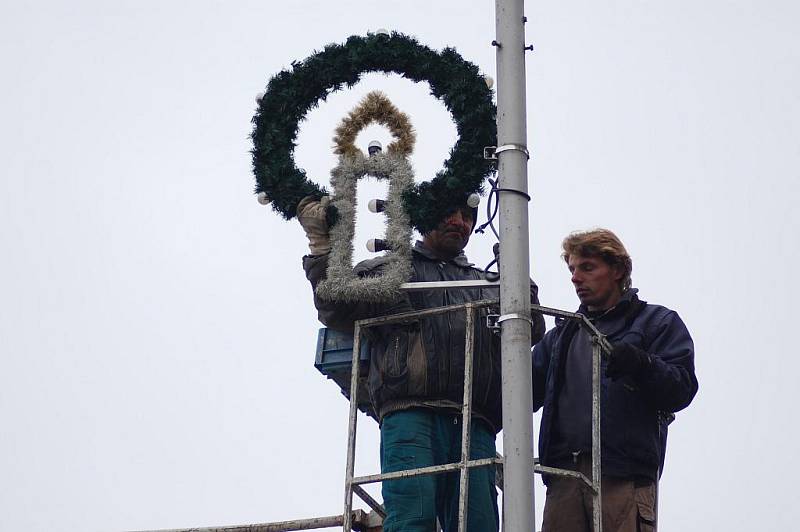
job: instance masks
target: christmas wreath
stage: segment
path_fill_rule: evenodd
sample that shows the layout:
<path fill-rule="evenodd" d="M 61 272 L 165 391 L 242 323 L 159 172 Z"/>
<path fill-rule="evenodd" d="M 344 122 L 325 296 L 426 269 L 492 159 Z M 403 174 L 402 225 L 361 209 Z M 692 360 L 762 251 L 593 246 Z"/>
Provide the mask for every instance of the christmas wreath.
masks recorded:
<path fill-rule="evenodd" d="M 482 191 L 482 182 L 494 169 L 494 161 L 483 159 L 483 147 L 496 145 L 496 108 L 492 100 L 492 93 L 475 65 L 465 60 L 451 47 L 439 53 L 419 43 L 411 37 L 393 31 L 390 35 L 380 33 L 351 37 L 343 44 L 332 44 L 302 61 L 292 63 L 292 68 L 278 73 L 269 82 L 253 119 L 253 168 L 257 183 L 256 190 L 286 219 L 294 218 L 299 201 L 309 195 L 319 197 L 327 194 L 326 190 L 308 179 L 304 170 L 297 168 L 292 157 L 300 123 L 308 111 L 334 91 L 356 84 L 363 73 L 377 71 L 398 74 L 415 82 L 426 81 L 430 84 L 431 94 L 443 102 L 453 117 L 458 137 L 444 166 L 433 179 L 412 186 L 403 193 L 403 200 L 411 225 L 423 233 L 435 228 L 438 221 L 454 208 L 464 204 L 470 194 Z"/>

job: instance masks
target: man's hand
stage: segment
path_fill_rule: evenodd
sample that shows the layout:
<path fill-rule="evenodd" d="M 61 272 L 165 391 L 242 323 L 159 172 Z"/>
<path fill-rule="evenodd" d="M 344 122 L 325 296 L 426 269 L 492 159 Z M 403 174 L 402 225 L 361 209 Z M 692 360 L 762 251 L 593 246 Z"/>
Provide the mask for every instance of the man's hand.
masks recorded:
<path fill-rule="evenodd" d="M 614 380 L 618 379 L 625 376 L 637 376 L 651 364 L 650 355 L 641 349 L 628 343 L 622 342 L 614 345 L 610 355 L 610 359 L 606 371 L 606 376 Z"/>
<path fill-rule="evenodd" d="M 326 218 L 326 211 L 331 199 L 325 195 L 321 200 L 317 200 L 312 196 L 307 196 L 300 201 L 297 208 L 297 217 L 307 236 L 311 255 L 317 256 L 329 253 L 331 249 L 329 234 L 329 229 Z"/>

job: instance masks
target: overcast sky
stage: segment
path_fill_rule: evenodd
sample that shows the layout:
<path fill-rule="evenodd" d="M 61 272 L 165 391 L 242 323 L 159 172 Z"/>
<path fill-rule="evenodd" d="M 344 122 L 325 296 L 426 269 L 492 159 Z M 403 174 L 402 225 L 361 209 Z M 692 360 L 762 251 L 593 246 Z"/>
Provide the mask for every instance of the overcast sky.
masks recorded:
<path fill-rule="evenodd" d="M 273 74 L 330 43 L 380 28 L 406 32 L 435 49 L 450 46 L 494 76 L 494 3 L 486 1 L 96 2 L 4 2 L 0 15 L 0 61 L 4 75 L 0 110 L 0 530 L 106 531 L 268 522 L 341 513 L 348 402 L 313 366 L 318 324 L 300 259 L 307 249 L 301 229 L 255 201 L 248 138 L 256 97 Z M 798 261 L 796 200 L 800 173 L 800 42 L 795 1 L 574 1 L 527 2 L 527 37 L 536 49 L 527 56 L 532 271 L 544 304 L 567 309 L 578 307 L 558 245 L 570 230 L 603 225 L 619 233 L 634 259 L 633 279 L 643 299 L 677 309 L 694 336 L 700 392 L 672 426 L 660 497 L 661 530 L 793 530 L 798 473 L 798 363 L 795 271 Z M 450 116 L 423 84 L 415 85 L 396 76 L 369 75 L 351 90 L 337 93 L 308 115 L 298 139 L 297 164 L 323 185 L 335 163 L 330 141 L 337 122 L 370 90 L 383 89 L 419 132 L 413 163 L 418 181 L 432 178 L 456 139 Z M 377 425 L 361 418 L 357 473 L 378 472 Z M 355 249 L 383 230 L 378 215 L 361 215 Z M 489 261 L 492 239 L 475 235 L 466 252 L 480 266 Z M 383 129 L 373 128 L 358 137 L 362 148 L 373 138 L 391 139 Z M 381 188 L 362 187 L 362 204 Z M 544 489 L 537 487 L 537 517 L 540 521 Z"/>

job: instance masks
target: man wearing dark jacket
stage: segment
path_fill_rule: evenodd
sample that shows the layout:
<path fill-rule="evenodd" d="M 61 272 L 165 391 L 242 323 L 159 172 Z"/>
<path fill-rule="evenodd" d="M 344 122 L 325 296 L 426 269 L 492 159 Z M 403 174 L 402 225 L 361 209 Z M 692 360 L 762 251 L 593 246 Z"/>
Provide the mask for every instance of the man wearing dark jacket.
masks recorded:
<path fill-rule="evenodd" d="M 667 425 L 673 413 L 687 407 L 699 388 L 694 371 L 694 349 L 690 334 L 676 312 L 641 300 L 631 282 L 632 261 L 622 243 L 610 230 L 598 229 L 570 234 L 563 242 L 563 257 L 572 275 L 572 281 L 581 304 L 579 311 L 587 316 L 614 346 L 608 361 L 604 360 L 601 387 L 601 451 L 603 532 L 650 532 L 656 529 L 656 487 L 663 465 L 666 446 Z M 534 349 L 534 409 L 543 408 L 539 442 L 539 453 L 542 465 L 578 470 L 591 478 L 591 387 L 592 349 L 590 337 L 577 323 L 557 320 L 556 325 Z M 581 482 L 571 478 L 548 476 L 542 532 L 591 532 L 592 499 L 590 490 Z"/>
<path fill-rule="evenodd" d="M 423 318 L 412 324 L 388 325 L 369 329 L 370 362 L 368 388 L 373 407 L 380 419 L 381 441 L 381 468 L 383 473 L 460 461 L 466 314 L 460 311 Z M 455 473 L 428 475 L 384 482 L 382 490 L 387 515 L 383 525 L 383 531 L 435 532 L 438 518 L 445 532 L 457 530 L 459 475 Z M 465 206 L 450 213 L 413 248 L 411 282 L 477 280 L 484 279 L 484 272 L 472 266 L 463 253 L 475 223 L 476 210 Z M 473 415 L 471 438 L 471 459 L 495 457 L 495 434 L 502 428 L 499 337 L 486 328 L 484 319 L 477 319 L 474 334 Z M 363 302 L 341 304 L 314 297 L 320 321 L 332 328 L 352 332 L 354 320 L 499 297 L 497 288 L 448 289 L 415 291 L 388 305 Z M 321 202 L 306 197 L 298 207 L 298 217 L 309 239 L 311 254 L 304 257 L 302 264 L 314 289 L 326 274 L 330 246 L 325 218 L 326 198 Z M 468 531 L 498 531 L 499 523 L 493 467 L 471 469 L 469 481 Z M 379 275 L 385 260 L 381 257 L 359 263 L 354 270 L 361 276 Z M 533 317 L 532 343 L 538 341 L 545 331 L 541 314 Z M 531 302 L 538 302 L 536 285 L 531 282 Z"/>

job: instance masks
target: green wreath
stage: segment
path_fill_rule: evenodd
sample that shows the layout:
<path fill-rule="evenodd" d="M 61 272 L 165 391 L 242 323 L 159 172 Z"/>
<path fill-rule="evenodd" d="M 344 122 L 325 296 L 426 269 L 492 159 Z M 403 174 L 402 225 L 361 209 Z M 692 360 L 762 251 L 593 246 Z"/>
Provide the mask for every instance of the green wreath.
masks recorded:
<path fill-rule="evenodd" d="M 292 63 L 292 70 L 282 70 L 270 80 L 253 119 L 253 168 L 257 183 L 256 190 L 272 203 L 273 208 L 288 220 L 296 216 L 296 208 L 301 199 L 309 195 L 321 197 L 327 193 L 325 189 L 310 181 L 303 170 L 296 167 L 293 155 L 299 124 L 309 110 L 334 91 L 355 85 L 363 73 L 377 71 L 396 73 L 415 82 L 428 81 L 433 95 L 444 103 L 454 119 L 458 137 L 444 166 L 432 180 L 415 185 L 403 195 L 403 199 L 412 226 L 424 233 L 434 228 L 444 215 L 463 204 L 471 193 L 482 192 L 482 181 L 494 170 L 494 161 L 483 159 L 483 147 L 496 145 L 496 108 L 492 100 L 492 93 L 475 65 L 465 60 L 452 48 L 446 48 L 440 53 L 420 44 L 412 37 L 395 32 L 389 35 L 350 36 L 344 44 L 332 44 L 302 61 Z"/>

